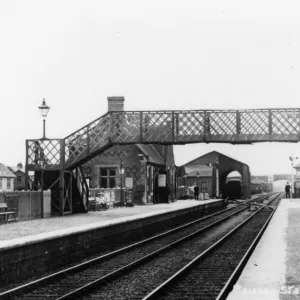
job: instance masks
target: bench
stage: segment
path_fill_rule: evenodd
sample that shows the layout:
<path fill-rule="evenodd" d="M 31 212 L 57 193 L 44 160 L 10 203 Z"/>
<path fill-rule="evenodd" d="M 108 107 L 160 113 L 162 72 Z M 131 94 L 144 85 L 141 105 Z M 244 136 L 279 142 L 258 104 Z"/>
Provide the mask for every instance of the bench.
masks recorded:
<path fill-rule="evenodd" d="M 0 216 L 4 216 L 5 223 L 9 222 L 8 221 L 8 216 L 13 216 L 15 221 L 17 222 L 16 216 L 16 212 L 12 211 L 7 211 L 7 204 L 5 203 L 0 203 L 0 209 L 4 209 L 4 211 L 0 211 Z"/>

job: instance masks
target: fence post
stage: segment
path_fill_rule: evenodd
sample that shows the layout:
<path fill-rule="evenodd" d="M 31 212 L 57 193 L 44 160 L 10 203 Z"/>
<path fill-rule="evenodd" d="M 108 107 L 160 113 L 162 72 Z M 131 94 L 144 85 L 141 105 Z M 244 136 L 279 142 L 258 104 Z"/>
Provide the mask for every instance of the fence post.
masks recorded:
<path fill-rule="evenodd" d="M 32 220 L 32 205 L 31 201 L 32 201 L 31 195 L 32 191 L 30 189 L 29 196 L 30 200 L 29 198 L 30 212 L 30 220 Z"/>

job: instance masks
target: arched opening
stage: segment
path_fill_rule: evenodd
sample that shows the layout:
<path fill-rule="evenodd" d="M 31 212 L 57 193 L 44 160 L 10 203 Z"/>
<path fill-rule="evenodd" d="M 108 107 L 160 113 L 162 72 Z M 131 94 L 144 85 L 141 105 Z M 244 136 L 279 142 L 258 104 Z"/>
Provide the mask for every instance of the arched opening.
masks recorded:
<path fill-rule="evenodd" d="M 242 175 L 237 171 L 232 171 L 227 175 L 225 183 L 225 198 L 234 199 L 242 199 Z"/>

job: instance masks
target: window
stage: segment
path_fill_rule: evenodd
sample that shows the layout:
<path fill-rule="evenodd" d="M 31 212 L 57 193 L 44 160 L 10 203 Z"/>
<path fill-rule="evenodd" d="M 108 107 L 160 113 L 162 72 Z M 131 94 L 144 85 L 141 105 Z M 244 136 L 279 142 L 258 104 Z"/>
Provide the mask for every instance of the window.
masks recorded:
<path fill-rule="evenodd" d="M 103 188 L 115 188 L 116 186 L 116 168 L 100 168 L 100 187 Z"/>
<path fill-rule="evenodd" d="M 206 193 L 208 192 L 207 186 L 207 182 L 201 182 L 201 192 Z"/>
<path fill-rule="evenodd" d="M 22 177 L 21 176 L 17 176 L 17 182 L 21 182 L 22 181 Z"/>
<path fill-rule="evenodd" d="M 11 187 L 11 183 L 10 178 L 7 178 L 7 189 L 10 189 Z"/>

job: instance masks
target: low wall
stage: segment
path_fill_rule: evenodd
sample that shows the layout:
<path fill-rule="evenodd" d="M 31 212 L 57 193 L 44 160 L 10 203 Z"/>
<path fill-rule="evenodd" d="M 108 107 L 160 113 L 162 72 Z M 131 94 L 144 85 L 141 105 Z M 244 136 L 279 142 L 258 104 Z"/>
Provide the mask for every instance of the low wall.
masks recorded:
<path fill-rule="evenodd" d="M 72 234 L 53 238 L 46 237 L 39 242 L 32 243 L 11 247 L 0 248 L 0 285 L 10 283 L 15 281 L 45 274 L 72 263 L 77 262 L 92 255 L 101 253 L 106 250 L 122 246 L 127 243 L 140 240 L 154 234 L 193 220 L 204 214 L 206 210 L 213 212 L 225 207 L 225 202 L 220 200 L 215 202 L 196 206 L 170 212 L 124 222 L 109 226 L 101 227 Z"/>
<path fill-rule="evenodd" d="M 17 214 L 18 221 L 26 220 L 35 219 L 41 218 L 41 191 L 15 191 L 13 192 L 6 192 L 0 193 L 0 202 L 6 203 L 9 211 L 15 211 Z M 51 217 L 51 190 L 43 192 L 44 213 L 44 217 Z"/>

